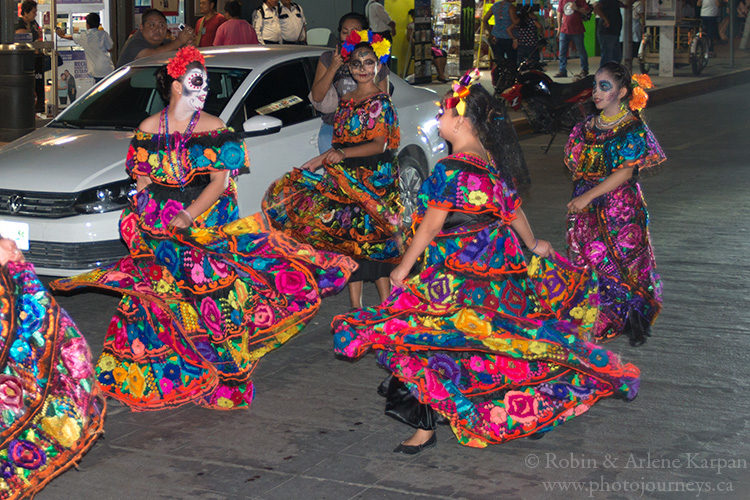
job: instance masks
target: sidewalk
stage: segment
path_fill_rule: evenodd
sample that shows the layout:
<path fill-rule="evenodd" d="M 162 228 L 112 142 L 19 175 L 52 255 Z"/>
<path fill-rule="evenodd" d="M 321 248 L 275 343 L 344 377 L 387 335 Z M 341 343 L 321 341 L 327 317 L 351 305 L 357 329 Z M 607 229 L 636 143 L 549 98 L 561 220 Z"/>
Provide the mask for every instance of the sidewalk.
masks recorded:
<path fill-rule="evenodd" d="M 716 45 L 716 57 L 710 59 L 708 65 L 699 76 L 694 76 L 691 67 L 687 65 L 675 68 L 673 77 L 658 77 L 658 68 L 652 67 L 649 73 L 655 87 L 648 92 L 650 97 L 648 106 L 651 107 L 684 98 L 714 91 L 740 84 L 750 82 L 750 51 L 738 49 L 739 40 L 735 40 L 735 63 L 733 68 L 729 63 L 729 45 Z M 545 72 L 557 82 L 568 83 L 573 81 L 572 75 L 578 74 L 581 70 L 580 59 L 568 59 L 568 78 L 553 78 L 558 71 L 558 60 L 546 60 Z M 520 111 L 509 110 L 514 125 L 519 134 L 532 134 L 524 114 Z M 436 81 L 429 84 L 419 85 L 434 90 L 441 96 L 450 90 L 451 83 L 441 83 Z M 488 91 L 492 91 L 490 70 L 482 70 L 480 82 Z M 592 75 L 599 68 L 600 56 L 589 57 L 589 70 Z M 640 73 L 640 67 L 636 57 L 633 61 L 633 73 Z"/>

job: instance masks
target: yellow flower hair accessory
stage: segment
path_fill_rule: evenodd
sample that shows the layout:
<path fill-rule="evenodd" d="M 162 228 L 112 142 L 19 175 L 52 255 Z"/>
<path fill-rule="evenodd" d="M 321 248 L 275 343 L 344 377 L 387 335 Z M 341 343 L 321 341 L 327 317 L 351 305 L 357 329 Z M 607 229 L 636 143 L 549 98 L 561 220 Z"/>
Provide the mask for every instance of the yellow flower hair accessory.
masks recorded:
<path fill-rule="evenodd" d="M 466 108 L 465 99 L 469 94 L 469 88 L 479 80 L 480 74 L 478 69 L 475 68 L 468 71 L 457 81 L 452 84 L 453 96 L 445 99 L 445 109 L 455 108 L 460 116 L 464 116 Z"/>
<path fill-rule="evenodd" d="M 387 63 L 391 52 L 391 43 L 380 35 L 372 32 L 371 30 L 351 31 L 341 46 L 341 55 L 344 60 L 347 60 L 358 43 L 368 43 L 373 49 L 378 59 L 381 63 Z"/>

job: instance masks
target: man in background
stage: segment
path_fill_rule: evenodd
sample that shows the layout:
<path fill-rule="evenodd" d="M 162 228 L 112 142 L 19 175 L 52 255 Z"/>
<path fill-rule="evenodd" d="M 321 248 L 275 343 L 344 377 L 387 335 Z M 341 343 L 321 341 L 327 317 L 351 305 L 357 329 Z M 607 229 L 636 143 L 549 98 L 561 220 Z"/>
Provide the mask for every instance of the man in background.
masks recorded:
<path fill-rule="evenodd" d="M 589 70 L 587 53 L 584 44 L 584 37 L 585 29 L 583 23 L 583 16 L 590 14 L 590 9 L 585 0 L 561 0 L 558 6 L 557 19 L 557 30 L 559 37 L 559 71 L 554 77 L 567 77 L 567 54 L 569 45 L 572 40 L 580 56 L 582 71 L 576 76 L 581 79 L 587 75 Z"/>
<path fill-rule="evenodd" d="M 278 44 L 282 43 L 282 37 L 278 9 L 279 0 L 265 0 L 261 6 L 253 12 L 252 19 L 252 24 L 261 43 L 266 45 L 271 44 Z"/>
<path fill-rule="evenodd" d="M 396 32 L 396 24 L 392 19 L 385 9 L 382 0 L 369 0 L 365 6 L 365 13 L 370 24 L 370 28 L 373 32 L 378 34 L 392 42 L 392 36 L 395 36 Z"/>
<path fill-rule="evenodd" d="M 68 36 L 62 28 L 57 27 L 56 32 L 59 37 L 73 41 L 84 49 L 87 65 L 88 72 L 97 83 L 114 70 L 114 66 L 110 53 L 113 46 L 113 41 L 107 32 L 100 28 L 100 16 L 96 13 L 89 13 L 86 17 L 86 30 L 82 33 L 74 33 Z"/>
<path fill-rule="evenodd" d="M 300 5 L 290 0 L 281 0 L 278 6 L 278 14 L 282 37 L 283 44 L 306 44 L 306 20 L 302 9 Z"/>
<path fill-rule="evenodd" d="M 167 21 L 163 13 L 157 9 L 149 9 L 142 15 L 141 28 L 125 42 L 117 63 L 118 68 L 137 59 L 163 52 L 172 51 L 193 43 L 194 39 L 194 29 L 187 27 L 173 40 L 166 42 L 167 30 Z"/>
<path fill-rule="evenodd" d="M 209 47 L 214 45 L 214 41 L 217 30 L 226 20 L 224 16 L 216 11 L 216 0 L 200 0 L 199 5 L 199 11 L 202 16 L 197 22 L 195 30 L 196 34 L 195 36 L 194 45 L 198 47 Z"/>

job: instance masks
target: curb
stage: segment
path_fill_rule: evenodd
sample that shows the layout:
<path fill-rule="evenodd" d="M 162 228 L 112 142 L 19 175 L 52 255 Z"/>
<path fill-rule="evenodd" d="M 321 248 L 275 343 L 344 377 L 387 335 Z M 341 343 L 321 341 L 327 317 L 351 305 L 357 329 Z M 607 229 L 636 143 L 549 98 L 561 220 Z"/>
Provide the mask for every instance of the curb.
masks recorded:
<path fill-rule="evenodd" d="M 672 85 L 661 88 L 655 88 L 648 91 L 649 99 L 649 107 L 665 104 L 686 98 L 698 95 L 720 90 L 750 82 L 750 68 L 746 68 L 733 71 L 719 75 L 684 83 Z M 533 134 L 534 132 L 529 125 L 526 117 L 521 117 L 511 120 L 516 131 L 519 136 Z"/>

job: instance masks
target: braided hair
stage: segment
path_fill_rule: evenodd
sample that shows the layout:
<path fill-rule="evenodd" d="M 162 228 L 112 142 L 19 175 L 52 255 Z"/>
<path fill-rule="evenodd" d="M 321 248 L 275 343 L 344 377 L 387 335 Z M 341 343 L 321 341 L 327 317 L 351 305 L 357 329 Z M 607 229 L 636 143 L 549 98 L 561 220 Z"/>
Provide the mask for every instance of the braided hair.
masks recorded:
<path fill-rule="evenodd" d="M 530 184 L 530 178 L 524 156 L 520 146 L 516 132 L 511 122 L 504 102 L 491 96 L 480 84 L 476 83 L 469 87 L 469 95 L 464 98 L 466 106 L 464 116 L 469 119 L 481 144 L 491 156 L 500 177 L 505 181 L 508 186 L 519 190 L 526 187 Z"/>

